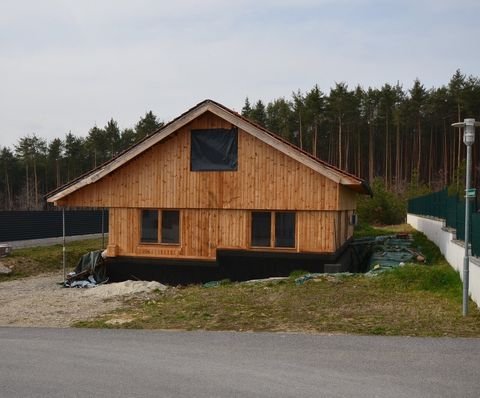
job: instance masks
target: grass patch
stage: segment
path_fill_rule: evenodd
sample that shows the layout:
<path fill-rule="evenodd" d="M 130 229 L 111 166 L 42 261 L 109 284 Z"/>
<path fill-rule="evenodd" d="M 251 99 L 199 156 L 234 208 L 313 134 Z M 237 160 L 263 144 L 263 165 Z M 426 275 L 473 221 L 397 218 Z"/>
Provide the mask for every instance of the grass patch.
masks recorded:
<path fill-rule="evenodd" d="M 30 248 L 15 249 L 10 256 L 1 259 L 2 264 L 9 266 L 13 266 L 12 271 L 9 275 L 0 275 L 0 282 L 10 280 L 37 275 L 43 273 L 56 271 L 63 269 L 63 256 L 62 245 L 55 245 L 51 246 L 45 246 Z M 66 266 L 69 271 L 73 269 L 77 264 L 81 256 L 87 252 L 100 249 L 102 244 L 101 238 L 69 242 L 66 247 Z"/>
<path fill-rule="evenodd" d="M 361 275 L 339 276 L 325 275 L 297 286 L 293 278 L 259 283 L 239 283 L 221 284 L 212 289 L 196 285 L 171 289 L 158 294 L 146 301 L 132 299 L 123 309 L 104 317 L 88 322 L 76 323 L 77 327 L 159 329 L 261 331 L 275 331 L 321 333 L 346 333 L 380 335 L 437 336 L 457 336 L 480 337 L 480 313 L 473 302 L 470 315 L 464 318 L 461 314 L 462 287 L 458 274 L 448 265 L 435 246 L 419 233 L 414 233 L 415 242 L 430 260 L 428 265 L 409 265 L 371 277 Z M 129 319 L 127 323 L 115 323 L 116 319 Z M 303 271 L 295 271 L 293 276 L 302 275 Z"/>
<path fill-rule="evenodd" d="M 237 283 L 226 280 L 209 288 L 199 285 L 171 288 L 164 292 L 153 293 L 148 299 L 134 298 L 128 301 L 122 309 L 94 320 L 78 322 L 73 326 L 100 328 L 174 329 L 193 330 L 276 331 L 318 333 L 348 333 L 378 335 L 439 336 L 455 336 L 480 337 L 480 312 L 473 302 L 469 316 L 462 318 L 462 287 L 458 274 L 448 265 L 436 246 L 421 233 L 413 232 L 415 245 L 428 259 L 427 265 L 408 265 L 370 278 L 363 275 L 339 276 L 325 275 L 296 286 L 294 279 L 306 272 L 300 270 L 292 272 L 291 278 L 257 283 Z M 51 246 L 15 250 L 13 254 L 1 261 L 14 265 L 14 272 L 7 276 L 0 276 L 0 281 L 14 279 L 62 269 L 62 245 Z M 72 270 L 83 253 L 101 248 L 101 239 L 70 242 L 67 247 L 67 268 Z M 388 234 L 412 231 L 403 227 L 368 227 L 366 232 L 378 235 L 378 231 Z"/>
<path fill-rule="evenodd" d="M 399 233 L 412 233 L 416 232 L 410 225 L 406 224 L 393 225 L 379 226 L 373 226 L 368 224 L 360 223 L 354 228 L 354 238 L 372 237 L 375 236 L 391 235 Z"/>
<path fill-rule="evenodd" d="M 462 300 L 462 284 L 458 274 L 447 262 L 436 245 L 432 242 L 422 233 L 414 231 L 413 235 L 415 248 L 425 256 L 427 265 L 423 266 L 408 264 L 404 267 L 397 268 L 383 275 L 384 284 L 388 288 L 404 289 L 414 291 L 425 291 L 447 297 L 457 303 L 461 304 Z"/>
<path fill-rule="evenodd" d="M 252 284 L 236 283 L 210 288 L 195 286 L 171 289 L 145 301 L 132 300 L 128 307 L 102 318 L 89 322 L 82 322 L 75 325 L 79 327 L 112 328 L 210 330 L 306 332 L 311 333 L 342 333 L 423 336 L 480 336 L 480 313 L 472 307 L 471 315 L 465 318 L 461 317 L 461 302 L 444 293 L 443 288 L 432 291 L 422 284 L 423 276 L 418 283 L 404 283 L 397 286 L 393 282 L 397 275 L 385 273 L 374 278 L 368 278 L 361 275 L 339 278 L 329 276 L 309 281 L 299 287 L 290 279 L 277 283 L 272 282 Z M 133 320 L 119 325 L 111 322 L 117 318 Z M 417 268 L 433 269 L 422 266 L 413 266 L 407 271 L 414 275 Z"/>

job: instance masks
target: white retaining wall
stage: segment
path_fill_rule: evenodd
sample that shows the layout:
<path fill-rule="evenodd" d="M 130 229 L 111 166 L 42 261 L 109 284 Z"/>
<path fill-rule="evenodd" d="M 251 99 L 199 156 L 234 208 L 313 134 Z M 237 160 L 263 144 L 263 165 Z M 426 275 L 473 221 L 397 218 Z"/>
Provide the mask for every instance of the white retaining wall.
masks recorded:
<path fill-rule="evenodd" d="M 407 223 L 417 230 L 423 233 L 433 242 L 437 245 L 447 261 L 453 268 L 459 272 L 461 278 L 463 279 L 463 268 L 464 246 L 463 242 L 455 240 L 455 232 L 444 229 L 444 220 L 428 218 L 410 214 L 407 214 Z M 472 299 L 480 308 L 480 259 L 474 257 L 470 257 L 469 276 L 469 292 Z"/>

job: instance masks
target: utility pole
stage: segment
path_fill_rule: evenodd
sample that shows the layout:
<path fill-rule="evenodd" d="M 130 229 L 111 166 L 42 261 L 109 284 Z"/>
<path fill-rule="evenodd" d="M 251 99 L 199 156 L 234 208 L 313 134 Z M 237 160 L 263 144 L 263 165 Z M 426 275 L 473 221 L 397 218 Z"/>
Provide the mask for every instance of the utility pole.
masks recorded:
<path fill-rule="evenodd" d="M 463 317 L 468 314 L 469 282 L 469 248 L 470 214 L 470 205 L 471 199 L 475 197 L 475 188 L 471 188 L 471 183 L 472 147 L 475 140 L 475 127 L 480 126 L 480 122 L 476 122 L 475 119 L 468 118 L 470 119 L 464 119 L 464 122 L 460 122 L 452 124 L 452 127 L 463 128 L 464 130 L 463 140 L 467 150 L 466 155 L 466 171 L 465 194 L 465 240 L 464 238 L 465 248 L 463 266 Z"/>

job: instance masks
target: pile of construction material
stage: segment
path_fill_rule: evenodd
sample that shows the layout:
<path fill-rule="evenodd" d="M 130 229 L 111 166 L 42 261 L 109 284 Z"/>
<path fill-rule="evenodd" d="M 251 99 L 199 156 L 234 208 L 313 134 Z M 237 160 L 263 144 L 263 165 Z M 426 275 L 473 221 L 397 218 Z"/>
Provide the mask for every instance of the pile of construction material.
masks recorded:
<path fill-rule="evenodd" d="M 369 263 L 367 274 L 375 274 L 390 269 L 405 265 L 407 263 L 426 263 L 426 257 L 412 246 L 414 242 L 410 234 L 398 234 L 396 235 L 379 236 L 372 239 L 373 253 Z"/>

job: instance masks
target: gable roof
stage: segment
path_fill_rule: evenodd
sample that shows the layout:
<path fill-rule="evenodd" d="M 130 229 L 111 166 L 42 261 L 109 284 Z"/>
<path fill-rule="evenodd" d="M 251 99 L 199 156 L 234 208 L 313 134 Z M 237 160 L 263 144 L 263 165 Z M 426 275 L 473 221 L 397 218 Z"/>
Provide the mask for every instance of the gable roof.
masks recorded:
<path fill-rule="evenodd" d="M 62 186 L 50 192 L 47 196 L 47 202 L 55 202 L 81 188 L 96 182 L 136 157 L 154 145 L 160 142 L 173 133 L 206 112 L 210 112 L 234 125 L 240 129 L 252 135 L 263 142 L 271 146 L 315 171 L 336 182 L 360 193 L 371 194 L 371 189 L 365 181 L 355 176 L 316 158 L 307 152 L 300 149 L 284 139 L 237 113 L 214 101 L 208 99 L 201 102 L 170 122 L 124 151 L 101 165 L 82 175 Z"/>

